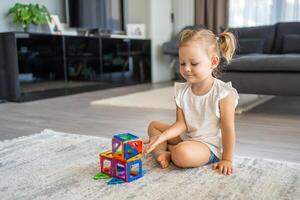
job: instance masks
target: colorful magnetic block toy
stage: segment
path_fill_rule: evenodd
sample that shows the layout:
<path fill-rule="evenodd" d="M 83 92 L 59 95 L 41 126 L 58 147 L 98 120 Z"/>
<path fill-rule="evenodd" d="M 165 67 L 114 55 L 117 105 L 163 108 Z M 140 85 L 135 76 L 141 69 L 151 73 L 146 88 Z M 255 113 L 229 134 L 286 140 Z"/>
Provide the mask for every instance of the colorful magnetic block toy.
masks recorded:
<path fill-rule="evenodd" d="M 143 151 L 143 141 L 138 137 L 130 133 L 126 133 L 122 134 L 114 135 L 112 142 L 112 150 L 106 151 L 100 154 L 99 153 L 100 163 L 100 167 L 101 173 L 97 174 L 93 179 L 97 179 L 103 177 L 109 176 L 115 178 L 107 184 L 118 184 L 124 182 L 130 182 L 139 178 L 143 177 L 142 163 L 141 159 Z M 116 181 L 119 179 L 121 181 Z"/>
<path fill-rule="evenodd" d="M 141 154 L 143 149 L 143 144 L 142 140 L 138 137 L 132 134 L 128 133 L 124 133 L 124 134 L 115 135 L 112 140 L 112 149 L 113 157 L 122 160 L 127 160 L 131 158 Z"/>

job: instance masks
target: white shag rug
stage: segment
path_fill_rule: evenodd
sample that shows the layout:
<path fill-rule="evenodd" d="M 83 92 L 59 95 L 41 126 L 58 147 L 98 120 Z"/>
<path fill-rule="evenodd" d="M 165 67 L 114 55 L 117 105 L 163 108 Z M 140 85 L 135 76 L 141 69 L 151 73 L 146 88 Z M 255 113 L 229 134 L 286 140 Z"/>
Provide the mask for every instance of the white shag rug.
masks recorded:
<path fill-rule="evenodd" d="M 139 92 L 131 94 L 119 96 L 111 98 L 104 99 L 92 101 L 90 105 L 107 105 L 112 106 L 135 107 L 145 108 L 168 109 L 175 109 L 174 94 L 174 87 L 167 87 L 163 88 L 157 89 L 147 91 Z M 275 96 L 265 95 L 243 94 L 239 94 L 240 97 L 238 105 L 236 109 L 236 114 L 240 114 L 249 110 L 273 98 Z"/>
<path fill-rule="evenodd" d="M 111 139 L 89 136 L 78 135 L 55 132 L 51 130 L 44 130 L 42 133 L 0 142 L 0 194 L 1 200 L 22 199 L 62 199 L 66 200 L 87 199 L 101 200 L 106 199 L 114 200 L 127 199 L 190 199 L 263 199 L 300 199 L 300 165 L 295 163 L 287 163 L 260 159 L 236 157 L 234 164 L 236 168 L 235 173 L 231 176 L 223 176 L 211 170 L 211 166 L 187 169 L 179 169 L 172 165 L 166 169 L 160 169 L 150 154 L 143 158 L 143 167 L 146 171 L 144 177 L 135 181 L 118 185 L 107 185 L 108 179 L 93 180 L 93 176 L 99 172 L 98 154 L 111 148 Z"/>

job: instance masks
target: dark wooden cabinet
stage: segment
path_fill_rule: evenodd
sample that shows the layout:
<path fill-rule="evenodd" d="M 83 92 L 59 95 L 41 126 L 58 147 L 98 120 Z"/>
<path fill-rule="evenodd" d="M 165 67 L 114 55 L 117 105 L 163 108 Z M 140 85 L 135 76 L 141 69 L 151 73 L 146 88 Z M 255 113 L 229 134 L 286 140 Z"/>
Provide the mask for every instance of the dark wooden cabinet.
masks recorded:
<path fill-rule="evenodd" d="M 12 101 L 24 101 L 57 96 L 71 94 L 80 92 L 141 83 L 147 82 L 151 82 L 151 44 L 150 40 L 130 39 L 99 37 L 73 36 L 16 32 L 0 33 L 0 98 Z"/>

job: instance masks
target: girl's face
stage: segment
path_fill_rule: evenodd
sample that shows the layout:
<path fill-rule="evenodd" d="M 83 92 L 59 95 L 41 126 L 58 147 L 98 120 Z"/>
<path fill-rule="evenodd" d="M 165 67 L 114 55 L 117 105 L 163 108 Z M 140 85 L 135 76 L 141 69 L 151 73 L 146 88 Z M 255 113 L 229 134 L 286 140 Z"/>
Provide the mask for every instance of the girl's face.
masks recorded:
<path fill-rule="evenodd" d="M 214 67 L 216 67 L 212 64 L 212 60 L 208 55 L 205 50 L 201 45 L 194 42 L 188 42 L 179 48 L 179 52 L 180 72 L 181 74 L 186 81 L 192 83 L 199 83 L 206 79 L 210 77 L 212 77 L 212 72 Z"/>

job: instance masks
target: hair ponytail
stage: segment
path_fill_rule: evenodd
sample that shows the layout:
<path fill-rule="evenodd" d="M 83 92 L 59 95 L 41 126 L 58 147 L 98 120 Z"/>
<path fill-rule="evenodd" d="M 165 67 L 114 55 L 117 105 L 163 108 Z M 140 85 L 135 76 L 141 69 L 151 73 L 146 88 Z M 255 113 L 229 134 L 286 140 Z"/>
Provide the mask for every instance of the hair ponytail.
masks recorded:
<path fill-rule="evenodd" d="M 236 48 L 236 41 L 235 36 L 231 33 L 227 31 L 225 31 L 219 34 L 219 45 L 220 51 L 225 59 L 226 59 L 227 63 L 229 63 L 233 56 L 235 52 Z"/>

